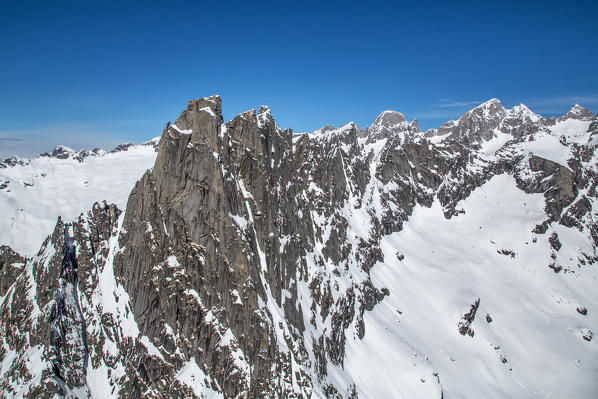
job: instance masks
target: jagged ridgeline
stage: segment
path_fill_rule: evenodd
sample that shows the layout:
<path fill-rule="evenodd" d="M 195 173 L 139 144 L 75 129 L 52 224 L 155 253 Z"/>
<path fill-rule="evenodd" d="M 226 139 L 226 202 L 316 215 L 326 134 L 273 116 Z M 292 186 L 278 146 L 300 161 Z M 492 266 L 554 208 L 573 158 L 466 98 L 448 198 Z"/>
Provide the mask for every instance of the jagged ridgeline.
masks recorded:
<path fill-rule="evenodd" d="M 416 121 L 408 123 L 401 113 L 385 112 L 364 132 L 354 123 L 300 135 L 279 128 L 267 106 L 243 113 L 224 123 L 219 96 L 191 100 L 178 119 L 164 128 L 155 165 L 134 185 L 125 210 L 100 202 L 72 222 L 60 220 L 35 257 L 26 259 L 7 247 L 0 248 L 0 397 L 5 398 L 213 398 L 536 397 L 539 387 L 562 396 L 591 397 L 595 390 L 598 350 L 590 328 L 596 326 L 596 248 L 598 233 L 594 210 L 596 192 L 595 116 L 578 107 L 559 120 L 541 118 L 522 106 L 507 110 L 495 99 L 436 129 L 422 134 Z M 572 129 L 584 126 L 573 141 L 554 133 L 555 125 Z M 544 348 L 559 366 L 548 365 L 538 347 L 548 343 Z"/>

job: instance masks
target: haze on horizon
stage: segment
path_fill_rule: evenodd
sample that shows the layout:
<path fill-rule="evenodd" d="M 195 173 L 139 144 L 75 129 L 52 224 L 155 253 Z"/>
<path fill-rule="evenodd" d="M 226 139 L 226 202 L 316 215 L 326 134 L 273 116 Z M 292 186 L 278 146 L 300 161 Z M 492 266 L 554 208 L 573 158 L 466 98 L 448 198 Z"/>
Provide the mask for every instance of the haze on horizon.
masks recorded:
<path fill-rule="evenodd" d="M 240 2 L 223 5 L 176 2 L 170 4 L 126 3 L 109 2 L 100 4 L 24 2 L 4 5 L 0 26 L 2 52 L 6 57 L 1 68 L 0 127 L 0 159 L 15 154 L 25 157 L 50 150 L 60 143 L 76 149 L 100 147 L 109 149 L 122 142 L 143 142 L 161 134 L 165 122 L 175 119 L 191 98 L 221 94 L 225 120 L 245 110 L 268 104 L 281 127 L 292 127 L 296 131 L 312 131 L 324 125 L 342 125 L 351 120 L 364 127 L 372 123 L 381 110 L 392 109 L 405 113 L 409 120 L 417 118 L 423 131 L 436 126 L 495 96 L 508 108 L 523 103 L 542 116 L 562 115 L 575 103 L 598 111 L 598 80 L 594 66 L 597 62 L 598 29 L 594 20 L 598 6 L 592 2 L 569 4 L 548 1 L 538 5 L 503 2 L 496 4 L 427 2 L 419 5 L 392 2 L 308 3 L 286 5 L 264 2 L 254 5 Z"/>

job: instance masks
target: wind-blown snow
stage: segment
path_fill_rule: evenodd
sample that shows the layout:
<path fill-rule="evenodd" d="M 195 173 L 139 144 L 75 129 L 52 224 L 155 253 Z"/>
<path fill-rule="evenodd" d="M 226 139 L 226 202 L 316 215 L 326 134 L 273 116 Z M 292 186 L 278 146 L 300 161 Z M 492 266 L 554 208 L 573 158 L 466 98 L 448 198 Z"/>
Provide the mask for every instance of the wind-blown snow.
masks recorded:
<path fill-rule="evenodd" d="M 21 254 L 31 256 L 39 249 L 46 236 L 52 232 L 58 217 L 70 220 L 91 208 L 94 202 L 105 200 L 110 203 L 114 203 L 121 209 L 125 208 L 130 191 L 146 170 L 153 166 L 157 155 L 152 145 L 130 147 L 127 151 L 108 153 L 101 156 L 88 156 L 80 162 L 73 158 L 63 159 L 40 157 L 32 159 L 28 165 L 19 165 L 0 169 L 0 179 L 9 182 L 6 188 L 0 191 L 0 219 L 4 221 L 0 226 L 0 244 L 7 244 Z"/>

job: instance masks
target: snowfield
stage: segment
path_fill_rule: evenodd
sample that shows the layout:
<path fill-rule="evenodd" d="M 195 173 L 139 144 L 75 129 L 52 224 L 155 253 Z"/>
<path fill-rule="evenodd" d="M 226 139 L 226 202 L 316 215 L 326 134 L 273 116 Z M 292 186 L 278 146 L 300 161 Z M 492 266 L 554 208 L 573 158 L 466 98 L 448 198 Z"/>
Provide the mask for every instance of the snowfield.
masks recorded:
<path fill-rule="evenodd" d="M 598 283 L 598 271 L 595 267 L 579 268 L 570 262 L 576 273 L 556 274 L 547 265 L 551 262 L 549 235 L 535 235 L 530 231 L 545 218 L 543 195 L 527 194 L 518 189 L 512 176 L 500 175 L 493 178 L 459 204 L 465 213 L 447 220 L 437 200 L 431 208 L 417 207 L 402 231 L 385 237 L 382 244 L 385 262 L 377 264 L 372 270 L 372 280 L 380 288 L 390 288 L 390 295 L 364 316 L 366 334 L 361 342 L 356 336 L 348 338 L 345 368 L 357 385 L 360 397 L 369 398 L 439 397 L 436 373 L 446 398 L 595 398 L 598 391 L 598 346 L 595 340 L 588 342 L 582 338 L 582 329 L 598 330 L 598 318 L 595 313 L 584 316 L 577 312 L 577 307 L 597 309 L 596 287 Z M 591 251 L 586 238 L 576 230 L 554 224 L 565 247 L 576 247 Z M 471 327 L 474 331 L 473 337 L 459 334 L 457 323 L 478 298 L 479 307 Z M 572 254 L 559 254 L 559 261 L 565 263 Z M 502 254 L 501 250 L 513 251 L 514 256 Z M 397 253 L 405 256 L 401 262 Z"/>
<path fill-rule="evenodd" d="M 128 150 L 85 157 L 81 162 L 71 157 L 64 159 L 49 157 L 38 157 L 30 160 L 28 164 L 9 167 L 0 169 L 0 182 L 9 182 L 0 192 L 0 245 L 8 245 L 23 255 L 32 256 L 39 250 L 43 241 L 53 230 L 59 215 L 68 222 L 92 207 L 93 203 L 105 200 L 109 203 L 114 203 L 121 209 L 125 209 L 130 191 L 147 169 L 152 168 L 156 157 L 156 151 L 152 145 L 131 146 Z"/>

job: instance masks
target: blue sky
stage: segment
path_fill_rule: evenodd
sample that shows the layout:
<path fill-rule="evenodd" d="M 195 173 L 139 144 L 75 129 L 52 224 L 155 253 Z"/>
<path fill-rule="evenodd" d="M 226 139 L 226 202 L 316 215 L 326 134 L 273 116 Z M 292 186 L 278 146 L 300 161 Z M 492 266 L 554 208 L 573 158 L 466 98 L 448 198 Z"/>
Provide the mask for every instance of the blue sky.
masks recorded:
<path fill-rule="evenodd" d="M 541 115 L 564 114 L 576 101 L 594 111 L 598 110 L 598 31 L 596 2 L 421 2 L 272 2 L 123 2 L 20 2 L 3 3 L 0 15 L 0 122 L 0 157 L 13 152 L 26 156 L 49 150 L 60 143 L 76 148 L 101 146 L 108 148 L 125 141 L 141 142 L 161 134 L 165 122 L 175 120 L 190 99 L 217 93 L 222 96 L 225 120 L 245 110 L 268 104 L 281 127 L 293 127 L 295 131 L 313 130 L 326 124 L 340 125 L 352 120 L 365 127 L 384 109 L 394 109 L 419 120 L 423 129 L 435 127 L 492 97 L 499 97 L 507 108 L 523 102 Z"/>

